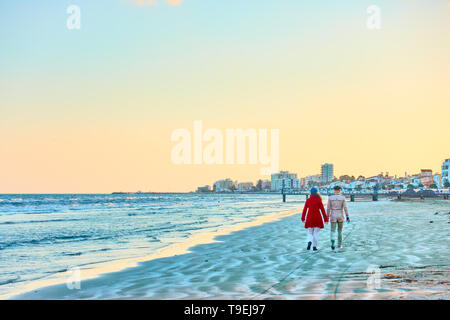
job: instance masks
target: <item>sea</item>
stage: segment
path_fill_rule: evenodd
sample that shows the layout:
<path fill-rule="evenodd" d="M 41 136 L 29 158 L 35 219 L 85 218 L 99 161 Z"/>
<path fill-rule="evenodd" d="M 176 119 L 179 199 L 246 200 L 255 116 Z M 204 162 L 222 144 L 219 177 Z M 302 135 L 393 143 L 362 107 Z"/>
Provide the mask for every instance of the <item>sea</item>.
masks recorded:
<path fill-rule="evenodd" d="M 0 195 L 0 295 L 7 294 L 24 284 L 66 271 L 71 268 L 123 259 L 147 256 L 166 246 L 184 241 L 192 235 L 204 232 L 211 232 L 233 225 L 251 221 L 262 215 L 273 214 L 295 209 L 301 210 L 306 196 L 288 196 L 288 201 L 283 203 L 280 194 L 191 194 L 6 194 Z"/>

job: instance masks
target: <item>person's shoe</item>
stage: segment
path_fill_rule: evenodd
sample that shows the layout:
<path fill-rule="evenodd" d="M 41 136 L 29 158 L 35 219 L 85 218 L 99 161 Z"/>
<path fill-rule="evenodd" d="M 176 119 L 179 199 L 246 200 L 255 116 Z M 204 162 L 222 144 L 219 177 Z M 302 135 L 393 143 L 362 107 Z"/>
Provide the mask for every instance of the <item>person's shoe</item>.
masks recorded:
<path fill-rule="evenodd" d="M 335 240 L 331 240 L 331 249 L 334 250 L 335 250 Z"/>
<path fill-rule="evenodd" d="M 310 250 L 312 244 L 311 240 L 309 243 L 308 241 L 307 250 Z"/>
<path fill-rule="evenodd" d="M 341 245 L 339 245 L 338 248 L 341 249 L 344 247 Z"/>
<path fill-rule="evenodd" d="M 316 251 L 319 250 L 315 247 L 313 247 L 313 251 Z"/>

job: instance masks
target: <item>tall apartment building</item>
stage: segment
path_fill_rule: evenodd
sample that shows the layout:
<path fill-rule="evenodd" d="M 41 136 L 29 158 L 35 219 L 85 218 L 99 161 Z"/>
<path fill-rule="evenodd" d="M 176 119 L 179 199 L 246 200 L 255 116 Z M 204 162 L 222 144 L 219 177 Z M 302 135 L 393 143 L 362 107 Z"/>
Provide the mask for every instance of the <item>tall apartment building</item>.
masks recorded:
<path fill-rule="evenodd" d="M 287 190 L 286 189 L 290 190 L 295 189 L 299 189 L 300 187 L 300 182 L 298 178 L 297 179 L 297 174 L 290 173 L 287 171 L 280 171 L 279 173 L 275 173 L 271 175 L 271 191 L 280 191 L 283 189 Z"/>
<path fill-rule="evenodd" d="M 322 182 L 324 183 L 328 183 L 332 182 L 334 175 L 333 168 L 333 164 L 330 164 L 326 163 L 321 166 L 321 170 Z"/>
<path fill-rule="evenodd" d="M 450 167 L 450 159 L 446 159 L 443 163 L 442 165 L 441 178 L 441 182 L 443 186 L 446 182 L 450 183 L 449 169 Z"/>

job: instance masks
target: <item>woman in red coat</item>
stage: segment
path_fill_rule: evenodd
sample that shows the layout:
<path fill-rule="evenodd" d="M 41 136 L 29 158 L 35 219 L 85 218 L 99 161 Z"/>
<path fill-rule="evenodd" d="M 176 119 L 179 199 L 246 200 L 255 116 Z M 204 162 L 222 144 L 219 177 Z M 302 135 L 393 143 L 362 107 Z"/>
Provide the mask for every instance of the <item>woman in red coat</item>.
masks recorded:
<path fill-rule="evenodd" d="M 307 250 L 310 250 L 312 243 L 313 249 L 315 252 L 317 249 L 319 232 L 324 226 L 323 221 L 328 224 L 328 218 L 325 211 L 320 194 L 318 192 L 317 188 L 311 188 L 311 196 L 306 200 L 303 211 L 301 219 L 305 224 L 305 226 L 308 230 L 308 237 L 309 235 Z"/>

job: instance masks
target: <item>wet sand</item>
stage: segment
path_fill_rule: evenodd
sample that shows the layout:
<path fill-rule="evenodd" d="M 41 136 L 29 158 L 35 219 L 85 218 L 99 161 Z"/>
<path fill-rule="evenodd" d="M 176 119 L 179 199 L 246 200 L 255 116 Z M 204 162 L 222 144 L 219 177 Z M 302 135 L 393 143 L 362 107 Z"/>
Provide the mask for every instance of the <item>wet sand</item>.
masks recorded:
<path fill-rule="evenodd" d="M 239 230 L 222 230 L 222 234 L 210 235 L 189 249 L 184 245 L 181 251 L 171 252 L 148 261 L 142 261 L 122 271 L 106 273 L 89 280 L 82 281 L 80 289 L 69 290 L 65 284 L 45 287 L 12 297 L 16 299 L 448 299 L 449 259 L 448 247 L 449 243 L 450 212 L 448 203 L 438 202 L 422 209 L 401 211 L 403 204 L 397 204 L 400 209 L 387 212 L 356 212 L 352 215 L 352 224 L 344 226 L 344 248 L 332 251 L 329 246 L 329 224 L 320 233 L 319 252 L 306 251 L 307 233 L 300 221 L 300 214 L 286 214 L 273 221 L 267 219 Z M 392 202 L 385 205 L 396 206 Z"/>

